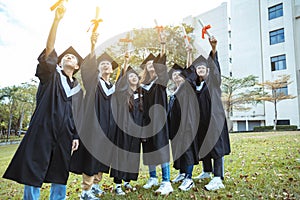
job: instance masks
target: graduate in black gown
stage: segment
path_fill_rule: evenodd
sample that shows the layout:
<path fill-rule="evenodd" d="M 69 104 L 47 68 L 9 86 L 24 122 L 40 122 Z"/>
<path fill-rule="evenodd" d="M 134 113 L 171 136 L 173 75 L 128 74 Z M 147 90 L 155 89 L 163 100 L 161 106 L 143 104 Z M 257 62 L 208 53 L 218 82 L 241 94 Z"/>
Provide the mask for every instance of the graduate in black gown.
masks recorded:
<path fill-rule="evenodd" d="M 135 190 L 129 183 L 132 179 L 137 181 L 140 163 L 140 157 L 141 135 L 143 120 L 143 99 L 142 90 L 139 84 L 139 77 L 137 72 L 129 66 L 127 71 L 127 66 L 129 57 L 125 55 L 125 61 L 122 76 L 116 84 L 116 91 L 113 95 L 112 100 L 112 104 L 113 114 L 117 124 L 117 127 L 114 142 L 116 146 L 113 157 L 113 162 L 111 167 L 110 176 L 114 178 L 114 183 L 116 184 L 115 193 L 118 195 L 125 195 L 125 193 L 122 189 L 121 184 L 124 179 L 124 186 L 126 190 Z"/>
<path fill-rule="evenodd" d="M 143 137 L 144 137 L 142 145 L 143 149 L 143 163 L 149 166 L 149 171 L 150 177 L 146 184 L 142 188 L 148 189 L 158 184 L 158 179 L 156 173 L 156 165 L 161 165 L 162 171 L 162 182 L 159 188 L 154 192 L 163 195 L 167 195 L 173 191 L 170 181 L 170 166 L 169 137 L 167 120 L 167 112 L 168 106 L 167 93 L 166 91 L 168 79 L 169 80 L 166 63 L 166 54 L 164 53 L 165 43 L 162 43 L 162 49 L 160 54 L 156 57 L 151 54 L 146 58 L 142 64 L 143 71 L 141 79 L 141 85 L 143 89 L 144 101 L 144 125 Z"/>
<path fill-rule="evenodd" d="M 112 115 L 111 104 L 111 97 L 115 90 L 115 85 L 111 83 L 110 78 L 111 75 L 118 65 L 106 52 L 102 53 L 97 59 L 93 49 L 92 48 L 92 53 L 85 58 L 85 62 L 82 64 L 81 73 L 82 79 L 86 93 L 84 97 L 84 111 L 82 115 L 83 117 L 80 121 L 79 135 L 82 144 L 72 158 L 71 167 L 71 172 L 78 174 L 82 174 L 82 189 L 81 198 L 96 198 L 97 195 L 101 195 L 104 193 L 99 186 L 99 183 L 102 179 L 102 173 L 109 173 L 113 149 L 113 142 L 115 135 L 116 125 Z M 94 32 L 91 38 L 93 44 L 96 44 L 98 35 Z"/>
<path fill-rule="evenodd" d="M 170 135 L 172 140 L 171 144 L 174 163 L 173 167 L 179 171 L 178 175 L 172 182 L 176 183 L 182 181 L 182 183 L 178 188 L 183 191 L 187 191 L 194 187 L 194 183 L 192 179 L 192 174 L 194 165 L 198 164 L 199 142 L 198 131 L 199 133 L 198 124 L 199 126 L 200 111 L 198 107 L 198 97 L 195 93 L 195 89 L 193 84 L 189 80 L 185 81 L 186 75 L 186 71 L 190 71 L 189 67 L 184 69 L 180 67 L 173 66 L 169 73 L 175 83 L 177 82 L 177 88 L 175 92 L 170 97 L 170 106 L 169 117 Z M 190 66 L 190 60 L 191 48 L 187 48 L 187 66 Z"/>
<path fill-rule="evenodd" d="M 224 178 L 224 155 L 228 155 L 230 152 L 230 144 L 225 113 L 224 110 L 221 99 L 221 72 L 216 48 L 217 44 L 217 40 L 213 37 L 208 39 L 212 48 L 212 49 L 207 59 L 200 55 L 192 64 L 198 77 L 196 80 L 197 86 L 195 87 L 202 87 L 206 86 L 209 92 L 209 96 L 207 96 L 207 100 L 203 100 L 200 104 L 203 106 L 199 109 L 206 109 L 202 107 L 206 104 L 210 104 L 209 109 L 210 116 L 208 115 L 201 115 L 200 122 L 204 116 L 205 121 L 205 125 L 207 120 L 209 121 L 209 124 L 205 138 L 201 138 L 202 142 L 201 147 L 199 153 L 199 157 L 203 162 L 203 172 L 196 178 L 198 179 L 211 178 L 211 172 L 214 176 L 213 178 L 206 186 L 205 184 L 205 189 L 210 190 L 216 190 L 224 187 L 222 181 Z M 212 164 L 212 159 L 213 161 L 213 167 Z M 209 119 L 206 117 L 209 116 Z"/>
<path fill-rule="evenodd" d="M 40 193 L 40 188 L 43 183 L 51 183 L 50 195 L 50 199 L 66 199 L 66 186 L 69 174 L 69 166 L 72 152 L 78 148 L 79 143 L 78 136 L 73 117 L 72 106 L 72 99 L 74 95 L 83 95 L 78 81 L 73 76 L 79 69 L 80 64 L 82 60 L 81 56 L 71 47 L 66 50 L 58 57 L 54 48 L 58 26 L 65 13 L 65 8 L 61 5 L 55 10 L 55 16 L 47 41 L 46 49 L 42 52 L 38 58 L 39 63 L 36 70 L 36 75 L 40 81 L 36 98 L 36 107 L 31 119 L 29 127 L 16 152 L 3 176 L 5 178 L 13 180 L 25 185 L 23 199 L 39 199 Z"/>

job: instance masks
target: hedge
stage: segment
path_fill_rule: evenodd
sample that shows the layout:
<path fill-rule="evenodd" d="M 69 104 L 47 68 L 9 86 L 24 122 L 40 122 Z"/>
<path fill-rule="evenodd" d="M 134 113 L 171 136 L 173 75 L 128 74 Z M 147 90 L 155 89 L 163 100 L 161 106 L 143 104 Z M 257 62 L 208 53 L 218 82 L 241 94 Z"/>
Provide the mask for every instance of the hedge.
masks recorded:
<path fill-rule="evenodd" d="M 281 131 L 297 131 L 297 126 L 295 125 L 277 125 L 276 128 L 276 130 Z M 258 132 L 274 131 L 273 130 L 274 126 L 257 126 L 253 128 L 253 131 Z"/>

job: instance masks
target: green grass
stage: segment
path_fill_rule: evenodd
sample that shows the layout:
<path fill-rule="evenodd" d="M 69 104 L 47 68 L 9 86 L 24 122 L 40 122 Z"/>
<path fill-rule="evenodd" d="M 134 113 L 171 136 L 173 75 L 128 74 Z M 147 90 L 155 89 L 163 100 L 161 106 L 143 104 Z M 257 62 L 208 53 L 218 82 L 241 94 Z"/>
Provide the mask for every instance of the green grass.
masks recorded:
<path fill-rule="evenodd" d="M 138 181 L 132 183 L 138 190 L 134 192 L 128 192 L 125 197 L 116 197 L 113 192 L 114 186 L 112 180 L 108 175 L 104 175 L 102 182 L 102 186 L 107 192 L 101 199 L 300 199 L 300 131 L 293 131 L 290 132 L 243 133 L 235 134 L 230 134 L 232 153 L 225 157 L 225 181 L 224 179 L 225 188 L 217 191 L 205 191 L 203 188 L 209 181 L 196 182 L 196 187 L 190 191 L 181 193 L 178 189 L 179 184 L 173 185 L 174 192 L 167 197 L 157 196 L 153 192 L 156 188 L 149 190 L 142 189 L 142 185 L 147 181 L 148 175 L 146 167 L 142 165 Z M 12 181 L 0 178 L 0 199 L 22 199 L 22 194 L 23 186 Z M 1 177 L 4 172 L 18 145 L 8 145 L 6 146 L 0 146 L 0 171 Z M 68 183 L 68 187 L 67 191 L 68 199 L 78 199 L 81 192 L 81 176 L 77 175 L 71 174 Z M 49 194 L 49 184 L 44 184 L 41 191 L 41 199 L 47 199 Z M 202 171 L 201 164 L 194 168 L 194 176 L 197 176 Z M 179 173 L 171 167 L 171 179 Z M 161 172 L 160 167 L 157 167 L 158 174 L 161 178 Z"/>

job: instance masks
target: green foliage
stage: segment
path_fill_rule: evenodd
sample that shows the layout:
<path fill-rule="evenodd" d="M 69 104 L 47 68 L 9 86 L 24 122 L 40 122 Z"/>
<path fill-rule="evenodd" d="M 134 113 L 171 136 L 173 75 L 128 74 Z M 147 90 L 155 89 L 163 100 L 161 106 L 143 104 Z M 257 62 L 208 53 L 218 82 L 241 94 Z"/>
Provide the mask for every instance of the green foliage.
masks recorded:
<path fill-rule="evenodd" d="M 140 71 L 139 67 L 143 60 L 151 53 L 157 55 L 160 53 L 161 45 L 158 38 L 158 31 L 154 28 L 146 28 L 144 29 L 135 29 L 125 34 L 125 38 L 120 39 L 120 40 L 106 49 L 106 50 L 118 63 L 122 65 L 124 61 L 124 57 L 125 53 L 128 49 L 129 43 L 124 42 L 127 38 L 129 42 L 130 40 L 133 49 L 130 49 L 130 59 L 129 63 L 135 70 Z M 178 26 L 167 26 L 163 28 L 163 33 L 165 34 L 166 40 L 167 65 L 170 66 L 176 63 L 184 67 L 186 62 L 186 55 L 187 55 L 185 47 L 184 38 L 182 34 L 181 28 Z M 183 25 L 188 33 L 192 33 L 193 28 L 187 25 Z"/>
<path fill-rule="evenodd" d="M 222 76 L 222 100 L 226 111 L 229 117 L 229 113 L 235 110 L 238 111 L 243 111 L 251 109 L 253 105 L 255 105 L 261 101 L 256 98 L 260 96 L 261 96 L 263 92 L 261 87 L 257 87 L 256 84 L 258 83 L 257 79 L 258 77 L 253 75 L 249 75 L 249 76 L 241 78 L 230 77 Z"/>
<path fill-rule="evenodd" d="M 295 125 L 277 125 L 276 128 L 276 130 L 281 131 L 297 131 L 297 126 Z M 275 126 L 256 126 L 258 127 L 254 127 L 253 130 L 253 131 L 258 132 L 260 132 L 273 131 L 274 127 Z"/>
<path fill-rule="evenodd" d="M 1 125 L 5 130 L 10 128 L 17 131 L 20 127 L 27 127 L 29 123 L 30 119 L 35 107 L 35 100 L 37 88 L 37 84 L 32 81 L 31 82 L 27 82 L 17 86 L 17 85 L 0 88 L 0 96 L 2 97 L 0 101 L 0 119 Z M 11 124 L 11 126 L 8 125 Z"/>
<path fill-rule="evenodd" d="M 299 186 L 300 174 L 300 160 L 299 153 L 300 131 L 294 131 L 290 132 L 282 132 L 248 133 L 230 134 L 232 153 L 225 157 L 225 177 L 224 182 L 225 188 L 217 191 L 207 191 L 203 189 L 208 180 L 197 182 L 195 188 L 187 192 L 183 192 L 178 189 L 179 184 L 172 184 L 174 192 L 167 197 L 157 196 L 153 193 L 156 188 L 148 190 L 143 189 L 142 185 L 146 183 L 148 176 L 147 167 L 141 166 L 138 181 L 132 181 L 132 185 L 136 187 L 137 191 L 133 192 L 127 191 L 126 197 L 119 197 L 114 194 L 113 190 L 115 185 L 109 175 L 105 174 L 101 182 L 102 187 L 107 193 L 100 199 L 104 200 L 109 199 L 139 199 L 141 200 L 162 199 L 242 199 L 300 199 L 300 190 Z M 0 179 L 0 193 L 1 199 L 21 199 L 23 192 L 23 186 L 15 182 L 4 179 Z M 82 179 L 80 175 L 71 174 L 69 178 L 67 191 L 68 199 L 78 199 L 81 192 L 81 183 Z M 9 145 L 5 146 L 0 146 L 0 173 L 3 174 L 16 150 L 17 145 Z M 49 194 L 50 184 L 43 184 L 41 191 L 41 199 L 49 199 Z M 194 168 L 193 176 L 199 175 L 202 170 L 201 163 Z M 179 173 L 171 167 L 171 179 Z M 158 165 L 157 169 L 158 176 L 161 180 L 161 170 Z"/>

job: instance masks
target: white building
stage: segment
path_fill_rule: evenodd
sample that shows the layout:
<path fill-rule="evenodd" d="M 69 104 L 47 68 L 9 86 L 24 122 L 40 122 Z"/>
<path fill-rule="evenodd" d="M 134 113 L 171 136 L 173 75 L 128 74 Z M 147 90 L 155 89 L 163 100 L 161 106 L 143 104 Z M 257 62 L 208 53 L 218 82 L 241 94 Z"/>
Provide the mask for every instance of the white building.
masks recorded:
<path fill-rule="evenodd" d="M 221 69 L 223 75 L 228 76 L 230 75 L 231 66 L 230 61 L 231 63 L 230 48 L 231 48 L 230 41 L 230 19 L 228 16 L 228 4 L 225 2 L 218 7 L 207 12 L 201 14 L 197 16 L 189 16 L 183 19 L 183 22 L 190 25 L 195 28 L 193 37 L 194 41 L 193 45 L 197 48 L 199 54 L 203 55 L 208 56 L 209 52 L 210 52 L 211 48 L 208 41 L 208 37 L 206 34 L 204 40 L 202 37 L 202 28 L 198 22 L 198 18 L 206 25 L 210 25 L 212 28 L 208 29 L 209 33 L 216 37 L 218 40 L 218 52 Z"/>
<path fill-rule="evenodd" d="M 201 28 L 195 22 L 200 17 L 204 23 L 208 23 L 212 25 L 211 31 L 219 41 L 218 48 L 220 62 L 223 75 L 242 78 L 252 74 L 258 77 L 258 82 L 271 81 L 278 78 L 278 75 L 285 74 L 289 74 L 293 83 L 286 88 L 282 88 L 283 91 L 296 97 L 296 98 L 279 102 L 277 106 L 278 112 L 278 124 L 287 124 L 300 126 L 300 31 L 300 0 L 231 0 L 230 4 L 223 3 L 218 7 L 214 9 L 195 17 L 188 17 L 183 20 L 186 22 L 193 23 L 197 33 L 201 33 Z M 250 110 L 246 112 L 241 112 L 233 111 L 231 118 L 233 122 L 233 131 L 243 131 L 252 130 L 254 126 L 265 125 L 273 125 L 274 117 L 274 104 L 267 102 L 255 106 Z M 208 43 L 197 36 L 195 39 L 195 46 L 202 51 L 201 46 L 207 53 L 209 50 Z M 229 9 L 226 8 L 230 5 Z"/>

